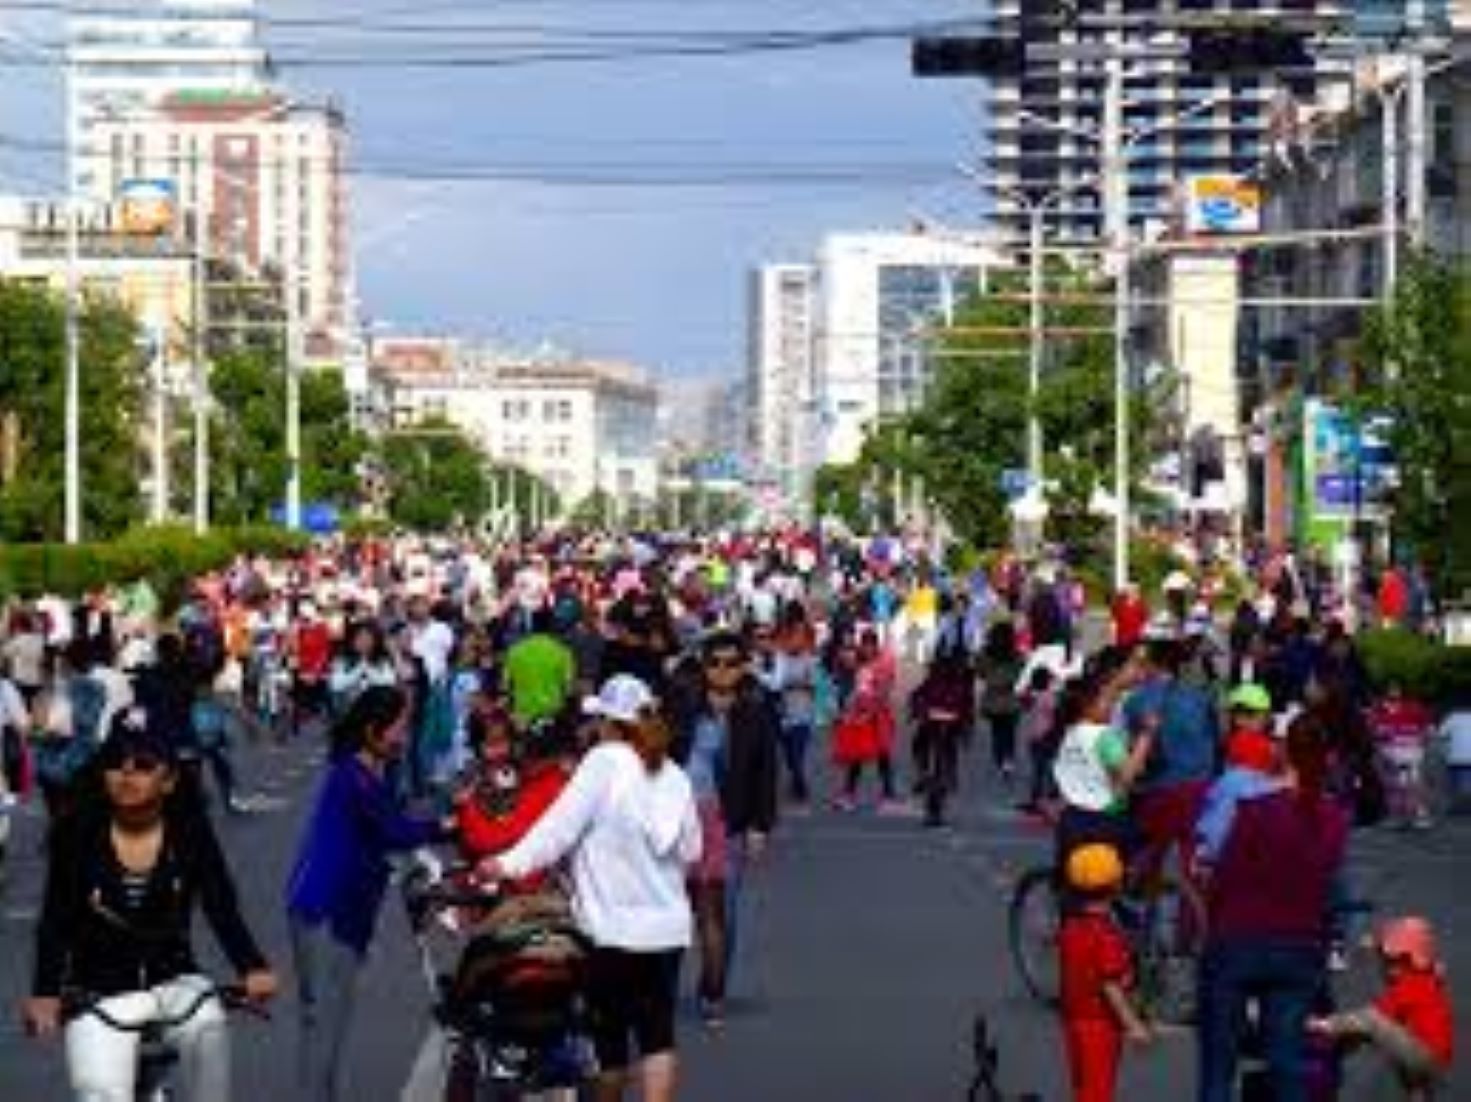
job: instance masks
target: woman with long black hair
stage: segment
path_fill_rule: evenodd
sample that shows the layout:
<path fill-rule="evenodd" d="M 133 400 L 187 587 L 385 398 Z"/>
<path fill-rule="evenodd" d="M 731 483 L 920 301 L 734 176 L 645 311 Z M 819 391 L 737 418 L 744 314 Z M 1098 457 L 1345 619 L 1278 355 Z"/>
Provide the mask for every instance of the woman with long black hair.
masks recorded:
<path fill-rule="evenodd" d="M 301 1006 L 301 1074 L 305 1098 L 315 1102 L 332 1102 L 346 1096 L 341 1074 L 358 979 L 390 876 L 389 854 L 415 848 L 448 836 L 452 823 L 406 816 L 396 802 L 386 774 L 405 751 L 410 712 L 408 696 L 396 687 L 374 686 L 364 690 L 332 732 L 332 759 L 288 885 L 287 903 Z"/>

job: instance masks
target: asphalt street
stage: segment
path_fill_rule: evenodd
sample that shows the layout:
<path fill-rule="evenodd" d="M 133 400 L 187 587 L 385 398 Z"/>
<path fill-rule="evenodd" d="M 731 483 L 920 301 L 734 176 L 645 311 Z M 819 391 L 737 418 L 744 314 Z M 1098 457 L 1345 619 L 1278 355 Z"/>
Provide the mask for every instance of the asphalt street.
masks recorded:
<path fill-rule="evenodd" d="M 690 1014 L 681 1034 L 687 1099 L 706 1102 L 945 1102 L 963 1099 L 971 1065 L 969 1034 L 977 1012 L 987 1013 L 1000 1034 L 1004 1080 L 1009 1090 L 1037 1090 L 1048 1101 L 1068 1098 L 1059 1035 L 1050 1017 L 1022 994 L 1006 953 L 1005 899 L 1017 872 L 1044 857 L 1047 837 L 1009 809 L 1012 795 L 986 774 L 979 748 L 971 753 L 956 829 L 925 832 L 914 819 L 879 817 L 871 806 L 850 815 L 827 810 L 785 818 L 769 857 L 749 883 L 729 1020 L 719 1033 L 707 1033 Z M 280 810 L 222 820 L 221 827 L 252 920 L 284 976 L 288 991 L 269 1024 L 241 1018 L 234 1031 L 238 1100 L 291 1099 L 294 1026 L 281 890 L 320 766 L 318 747 L 304 743 L 285 748 L 245 748 L 240 755 L 247 786 L 282 798 Z M 1423 910 L 1441 925 L 1461 1010 L 1461 1052 L 1471 1052 L 1471 823 L 1457 820 L 1426 836 L 1377 831 L 1355 837 L 1355 871 L 1361 891 L 1385 909 Z M 396 1102 L 423 1035 L 427 1000 L 402 916 L 390 905 L 382 917 L 352 1049 L 351 1099 Z M 0 908 L 0 990 L 13 1008 L 26 991 L 42 869 L 39 814 L 25 808 L 18 817 Z M 0 1102 L 64 1100 L 60 1048 L 24 1039 L 12 1013 L 0 1024 Z M 1194 1091 L 1192 1038 L 1175 1035 L 1128 1057 L 1121 1099 L 1189 1099 Z M 1471 1099 L 1471 1077 L 1463 1063 L 1445 1099 Z M 1372 1089 L 1352 1089 L 1346 1100 L 1393 1099 Z"/>

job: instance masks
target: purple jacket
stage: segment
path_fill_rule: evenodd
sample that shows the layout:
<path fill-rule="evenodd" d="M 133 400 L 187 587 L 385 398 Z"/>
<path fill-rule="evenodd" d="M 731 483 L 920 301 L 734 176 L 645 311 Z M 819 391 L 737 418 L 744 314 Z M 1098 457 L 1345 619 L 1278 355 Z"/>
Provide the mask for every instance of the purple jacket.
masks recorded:
<path fill-rule="evenodd" d="M 1344 862 L 1349 820 L 1342 808 L 1327 796 L 1305 803 L 1297 792 L 1287 789 L 1244 800 L 1239 804 L 1233 825 L 1208 884 L 1209 940 L 1218 943 L 1249 941 L 1317 945 L 1327 944 L 1330 884 Z"/>

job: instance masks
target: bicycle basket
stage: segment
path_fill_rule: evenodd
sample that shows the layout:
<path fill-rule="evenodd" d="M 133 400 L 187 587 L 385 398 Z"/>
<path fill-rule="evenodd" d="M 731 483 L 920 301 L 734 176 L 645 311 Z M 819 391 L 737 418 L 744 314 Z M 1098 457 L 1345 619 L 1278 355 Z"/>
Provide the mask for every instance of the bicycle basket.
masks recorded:
<path fill-rule="evenodd" d="M 449 987 L 447 1003 L 457 1016 L 474 1019 L 488 1011 L 499 1034 L 526 1038 L 543 1037 L 564 1031 L 571 1023 L 583 985 L 586 956 L 585 942 L 573 925 L 566 899 L 549 892 L 509 898 L 497 905 L 476 928 L 459 961 Z"/>

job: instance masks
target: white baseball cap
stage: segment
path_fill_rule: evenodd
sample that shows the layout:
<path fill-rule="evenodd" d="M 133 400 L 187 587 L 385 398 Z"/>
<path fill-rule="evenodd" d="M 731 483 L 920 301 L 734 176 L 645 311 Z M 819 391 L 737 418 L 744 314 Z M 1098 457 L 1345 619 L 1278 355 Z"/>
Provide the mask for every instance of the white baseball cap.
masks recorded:
<path fill-rule="evenodd" d="M 606 681 L 597 695 L 586 697 L 583 702 L 583 710 L 586 715 L 622 722 L 633 723 L 639 721 L 640 713 L 654 704 L 655 698 L 648 686 L 641 680 L 631 675 L 622 674 L 613 677 Z"/>

